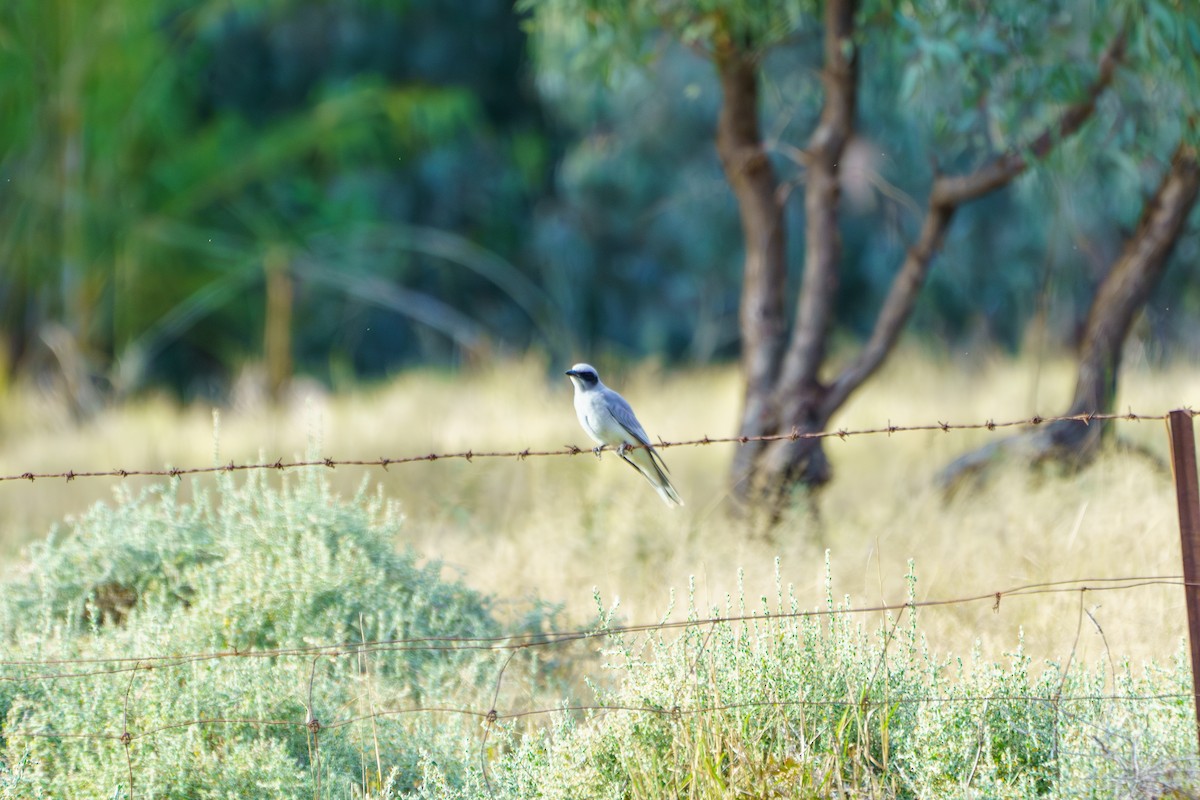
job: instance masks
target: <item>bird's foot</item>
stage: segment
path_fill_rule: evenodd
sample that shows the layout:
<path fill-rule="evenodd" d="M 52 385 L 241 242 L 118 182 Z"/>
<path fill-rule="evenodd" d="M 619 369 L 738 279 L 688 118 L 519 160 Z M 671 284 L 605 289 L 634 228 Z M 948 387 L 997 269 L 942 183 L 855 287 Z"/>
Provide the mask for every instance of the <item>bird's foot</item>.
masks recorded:
<path fill-rule="evenodd" d="M 627 452 L 631 449 L 629 443 L 622 442 L 617 448 L 617 453 L 620 457 L 624 458 Z"/>
<path fill-rule="evenodd" d="M 601 453 L 603 449 L 603 445 L 598 445 L 592 449 L 593 454 L 597 459 L 601 459 Z"/>

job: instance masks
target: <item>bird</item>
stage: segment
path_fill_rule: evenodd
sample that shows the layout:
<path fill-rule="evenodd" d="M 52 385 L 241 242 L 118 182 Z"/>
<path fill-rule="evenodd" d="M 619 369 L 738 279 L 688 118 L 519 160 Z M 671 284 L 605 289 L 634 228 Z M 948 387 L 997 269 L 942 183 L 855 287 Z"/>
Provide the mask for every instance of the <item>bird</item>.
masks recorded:
<path fill-rule="evenodd" d="M 599 458 L 605 446 L 614 447 L 620 458 L 631 465 L 646 478 L 668 507 L 684 506 L 683 501 L 666 475 L 669 471 L 661 457 L 650 443 L 649 438 L 627 401 L 619 394 L 602 383 L 595 368 L 585 363 L 578 363 L 566 372 L 574 387 L 574 407 L 579 421 L 584 430 L 597 445 L 592 452 Z"/>

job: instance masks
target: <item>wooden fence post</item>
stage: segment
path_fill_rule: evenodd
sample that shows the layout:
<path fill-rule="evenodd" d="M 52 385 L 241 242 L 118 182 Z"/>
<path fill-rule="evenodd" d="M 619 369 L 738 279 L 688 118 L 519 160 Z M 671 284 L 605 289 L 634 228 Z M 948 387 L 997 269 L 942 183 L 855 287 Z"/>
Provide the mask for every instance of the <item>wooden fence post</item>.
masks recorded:
<path fill-rule="evenodd" d="M 1196 713 L 1198 743 L 1200 743 L 1200 486 L 1198 488 L 1196 449 L 1191 410 L 1176 410 L 1169 413 L 1168 422 L 1172 464 L 1178 505 L 1193 682 L 1194 703 Z"/>

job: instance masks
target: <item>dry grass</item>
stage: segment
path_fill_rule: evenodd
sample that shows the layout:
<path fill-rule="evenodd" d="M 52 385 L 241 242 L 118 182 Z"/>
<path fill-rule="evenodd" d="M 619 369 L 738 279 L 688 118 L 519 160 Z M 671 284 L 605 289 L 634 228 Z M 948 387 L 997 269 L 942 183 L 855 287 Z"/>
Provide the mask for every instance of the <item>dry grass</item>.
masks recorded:
<path fill-rule="evenodd" d="M 828 443 L 837 478 L 821 499 L 819 519 L 800 510 L 770 537 L 749 532 L 727 513 L 725 484 L 731 445 L 676 449 L 664 453 L 687 508 L 671 512 L 641 479 L 612 456 L 410 464 L 383 470 L 339 469 L 334 477 L 350 492 L 366 477 L 407 509 L 406 543 L 464 573 L 468 582 L 503 599 L 539 598 L 564 603 L 569 621 L 584 625 L 591 619 L 593 586 L 631 622 L 653 621 L 667 612 L 671 589 L 681 589 L 695 575 L 699 596 L 717 604 L 736 590 L 741 567 L 748 597 L 774 594 L 774 558 L 779 556 L 785 577 L 814 608 L 824 595 L 823 549 L 832 550 L 834 593 L 851 595 L 856 605 L 903 601 L 907 560 L 915 560 L 921 598 L 947 598 L 1049 580 L 1181 573 L 1174 501 L 1168 478 L 1150 460 L 1114 451 L 1079 476 L 1004 468 L 989 485 L 946 499 L 932 485 L 933 474 L 955 456 L 1000 434 L 983 431 L 864 437 Z M 315 396 L 279 413 L 260 408 L 223 411 L 216 454 L 211 410 L 152 399 L 105 413 L 83 428 L 65 422 L 52 401 L 10 396 L 2 413 L 5 436 L 0 473 L 205 464 L 300 455 L 315 438 L 323 455 L 339 458 L 391 457 L 434 451 L 541 448 L 586 443 L 571 410 L 569 382 L 535 358 L 459 375 L 424 369 L 346 396 Z M 923 626 L 937 652 L 966 656 L 977 641 L 986 658 L 1011 652 L 1023 627 L 1027 652 L 1042 659 L 1107 658 L 1104 641 L 1081 608 L 1092 612 L 1114 658 L 1165 659 L 1175 652 L 1186 625 L 1181 588 L 1154 587 L 1127 591 L 1005 600 L 996 612 L 990 602 L 924 611 Z M 1072 381 L 1071 363 L 931 355 L 902 351 L 833 423 L 838 427 L 1016 418 L 1063 409 Z M 629 371 L 600 365 L 606 380 L 629 398 L 652 435 L 666 440 L 729 435 L 739 402 L 738 375 L 729 367 L 669 372 L 647 365 Z M 53 521 L 112 495 L 110 479 L 0 483 L 0 523 L 10 569 L 17 544 L 43 535 Z M 1124 376 L 1120 407 L 1153 414 L 1200 398 L 1200 374 L 1183 366 L 1154 372 L 1133 357 Z M 1119 434 L 1166 456 L 1166 435 L 1160 423 L 1120 423 Z"/>

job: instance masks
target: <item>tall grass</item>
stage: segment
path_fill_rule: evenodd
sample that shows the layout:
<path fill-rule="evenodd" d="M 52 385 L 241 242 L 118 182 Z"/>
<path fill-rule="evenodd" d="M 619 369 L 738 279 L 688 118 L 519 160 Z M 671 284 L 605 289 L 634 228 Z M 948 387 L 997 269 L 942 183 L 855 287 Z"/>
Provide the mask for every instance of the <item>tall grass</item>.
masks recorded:
<path fill-rule="evenodd" d="M 769 536 L 727 515 L 726 480 L 733 445 L 670 449 L 663 452 L 688 506 L 671 514 L 637 475 L 608 454 L 599 463 L 589 455 L 554 459 L 450 461 L 331 472 L 333 486 L 352 493 L 364 476 L 403 508 L 409 520 L 398 539 L 457 571 L 472 586 L 501 598 L 540 597 L 563 603 L 569 620 L 590 616 L 592 588 L 617 597 L 630 620 L 656 619 L 666 610 L 666 587 L 682 587 L 695 575 L 700 600 L 719 599 L 733 590 L 741 567 L 749 591 L 769 590 L 776 555 L 801 598 L 820 600 L 825 548 L 832 550 L 835 585 L 868 603 L 902 598 L 907 560 L 917 561 L 922 599 L 950 597 L 1063 578 L 1180 574 L 1174 503 L 1162 464 L 1115 449 L 1080 475 L 1002 467 L 988 484 L 945 498 L 932 478 L 950 459 L 1003 433 L 915 433 L 833 440 L 827 444 L 836 475 L 815 510 L 802 508 Z M 261 406 L 222 410 L 216 445 L 211 409 L 153 399 L 109 411 L 82 428 L 54 414 L 55 403 L 8 400 L 0 472 L 223 463 L 301 455 L 313 441 L 331 458 L 371 458 L 450 450 L 548 448 L 587 443 L 570 407 L 570 387 L 557 366 L 532 359 L 502 362 L 460 375 L 431 370 L 408 372 L 385 383 L 348 394 L 311 396 L 275 413 Z M 1005 653 L 1023 625 L 1027 651 L 1037 658 L 1062 658 L 1074 646 L 1090 657 L 1108 647 L 1138 660 L 1172 652 L 1184 631 L 1181 591 L 1151 587 L 1111 597 L 1098 594 L 1083 598 L 1105 636 L 1088 619 L 1077 644 L 1078 596 L 1007 601 L 996 614 L 986 602 L 928 614 L 924 624 L 935 649 L 961 653 L 977 640 L 988 657 Z M 1070 362 L 1059 358 L 1042 364 L 989 356 L 932 356 L 907 350 L 832 423 L 845 428 L 921 422 L 1003 420 L 1063 409 L 1071 387 Z M 669 440 L 729 434 L 739 406 L 737 371 L 727 367 L 668 373 L 649 365 L 630 370 L 601 364 L 603 377 L 630 399 L 651 435 Z M 0 531 L 10 554 L 21 543 L 44 536 L 52 522 L 110 498 L 115 479 L 0 483 Z M 1131 356 L 1122 380 L 1120 407 L 1156 413 L 1200 398 L 1200 376 L 1185 365 L 1155 371 Z M 1160 423 L 1118 423 L 1117 434 L 1166 457 L 1165 433 Z"/>

